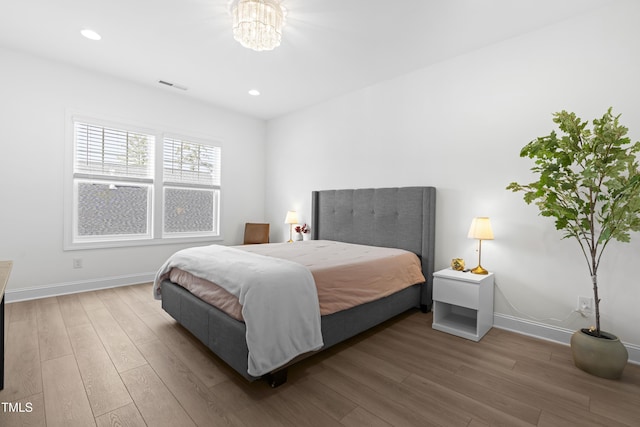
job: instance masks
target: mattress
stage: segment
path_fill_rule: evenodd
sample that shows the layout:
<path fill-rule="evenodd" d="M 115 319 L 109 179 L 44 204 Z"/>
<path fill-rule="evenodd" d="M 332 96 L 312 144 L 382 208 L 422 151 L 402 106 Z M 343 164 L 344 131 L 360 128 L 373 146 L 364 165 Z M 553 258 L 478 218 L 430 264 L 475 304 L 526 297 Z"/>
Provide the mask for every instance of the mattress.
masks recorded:
<path fill-rule="evenodd" d="M 400 249 L 378 247 L 323 240 L 313 240 L 300 242 L 235 246 L 235 248 L 262 255 L 284 259 L 302 264 L 309 269 L 315 281 L 319 302 L 321 316 L 334 313 L 388 296 L 412 285 L 425 282 L 419 259 L 414 253 Z M 237 320 L 242 320 L 242 307 L 237 298 L 216 284 L 193 275 L 189 272 L 174 268 L 169 275 L 171 281 L 180 285 L 204 301 L 218 308 Z"/>

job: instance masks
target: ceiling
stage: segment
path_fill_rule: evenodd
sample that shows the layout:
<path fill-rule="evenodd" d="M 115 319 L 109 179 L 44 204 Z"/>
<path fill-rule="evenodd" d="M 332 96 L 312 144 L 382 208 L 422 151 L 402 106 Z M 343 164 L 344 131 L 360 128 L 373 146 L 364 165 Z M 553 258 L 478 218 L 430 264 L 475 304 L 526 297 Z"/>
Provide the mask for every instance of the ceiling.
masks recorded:
<path fill-rule="evenodd" d="M 3 0 L 0 6 L 0 46 L 27 52 L 196 99 L 257 118 L 270 119 L 482 47 L 556 23 L 616 0 L 284 0 L 288 13 L 281 46 L 272 51 L 256 52 L 242 47 L 232 36 L 229 0 Z M 91 28 L 103 36 L 101 41 L 91 41 L 79 35 L 82 28 Z M 159 79 L 187 87 L 186 91 L 158 84 Z M 248 95 L 249 89 L 259 89 L 261 96 Z"/>

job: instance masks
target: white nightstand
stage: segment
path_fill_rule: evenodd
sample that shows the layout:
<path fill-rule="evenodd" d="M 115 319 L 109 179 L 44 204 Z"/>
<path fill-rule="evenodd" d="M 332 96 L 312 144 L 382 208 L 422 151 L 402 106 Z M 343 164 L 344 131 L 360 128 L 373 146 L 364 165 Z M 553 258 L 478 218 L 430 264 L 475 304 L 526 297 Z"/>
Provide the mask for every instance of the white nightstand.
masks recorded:
<path fill-rule="evenodd" d="M 445 332 L 478 342 L 493 326 L 493 309 L 494 281 L 493 272 L 486 275 L 479 275 L 468 272 L 462 272 L 449 269 L 445 269 L 434 273 L 433 292 L 433 329 Z"/>

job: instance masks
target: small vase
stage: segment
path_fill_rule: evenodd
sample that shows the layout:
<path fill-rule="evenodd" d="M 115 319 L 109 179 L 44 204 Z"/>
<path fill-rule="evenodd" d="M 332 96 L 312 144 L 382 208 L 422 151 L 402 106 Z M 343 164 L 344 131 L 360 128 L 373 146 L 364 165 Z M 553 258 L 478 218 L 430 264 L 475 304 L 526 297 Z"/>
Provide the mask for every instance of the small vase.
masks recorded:
<path fill-rule="evenodd" d="M 303 234 L 301 233 L 297 233 L 295 240 L 298 241 L 302 241 L 303 239 Z"/>
<path fill-rule="evenodd" d="M 575 332 L 571 338 L 571 347 L 573 359 L 576 366 L 584 371 L 596 376 L 609 379 L 619 379 L 621 376 L 628 359 L 628 354 L 627 350 L 618 337 L 612 334 L 602 331 L 601 332 L 602 337 L 596 337 L 589 334 L 587 329 L 582 329 Z"/>
<path fill-rule="evenodd" d="M 303 236 L 303 240 L 306 241 L 311 239 L 311 237 L 310 233 L 305 233 L 301 236 Z"/>

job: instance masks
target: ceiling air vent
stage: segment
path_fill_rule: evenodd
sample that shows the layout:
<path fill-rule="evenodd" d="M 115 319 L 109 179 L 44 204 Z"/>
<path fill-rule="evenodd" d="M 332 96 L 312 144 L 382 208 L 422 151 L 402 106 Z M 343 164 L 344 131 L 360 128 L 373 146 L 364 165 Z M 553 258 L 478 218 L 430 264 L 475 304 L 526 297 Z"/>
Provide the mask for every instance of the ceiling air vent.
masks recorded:
<path fill-rule="evenodd" d="M 178 89 L 187 91 L 187 87 L 186 87 L 182 85 L 165 81 L 161 80 L 159 80 L 158 83 L 168 86 Z"/>

